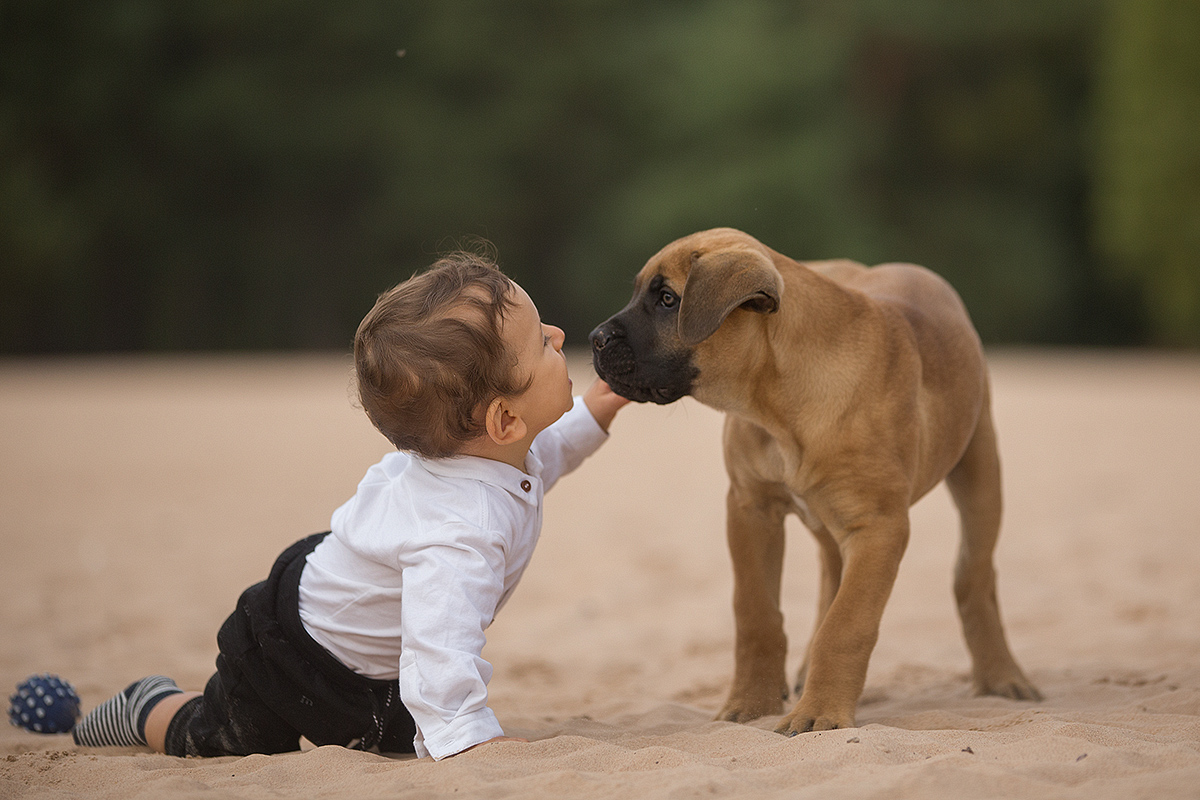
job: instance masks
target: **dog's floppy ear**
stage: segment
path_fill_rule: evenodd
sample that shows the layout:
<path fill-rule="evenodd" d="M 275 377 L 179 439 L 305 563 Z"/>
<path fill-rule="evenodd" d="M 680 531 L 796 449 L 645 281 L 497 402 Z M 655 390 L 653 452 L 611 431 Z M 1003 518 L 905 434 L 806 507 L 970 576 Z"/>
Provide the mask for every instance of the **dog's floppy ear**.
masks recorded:
<path fill-rule="evenodd" d="M 742 307 L 761 313 L 773 313 L 778 310 L 783 287 L 781 274 L 766 256 L 754 250 L 727 250 L 703 254 L 695 253 L 692 257 L 692 267 L 685 284 L 679 312 L 679 333 L 684 345 L 693 346 L 706 339 L 715 332 L 734 309 Z"/>

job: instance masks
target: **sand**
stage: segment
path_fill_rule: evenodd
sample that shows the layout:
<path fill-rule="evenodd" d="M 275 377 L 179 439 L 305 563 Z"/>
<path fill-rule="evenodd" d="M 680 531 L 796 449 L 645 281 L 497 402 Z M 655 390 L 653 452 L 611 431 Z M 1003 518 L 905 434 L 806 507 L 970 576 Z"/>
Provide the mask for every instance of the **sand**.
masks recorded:
<path fill-rule="evenodd" d="M 957 521 L 941 487 L 913 508 L 913 535 L 873 656 L 856 728 L 784 738 L 771 732 L 778 716 L 743 725 L 713 722 L 732 672 L 731 575 L 723 537 L 725 479 L 719 450 L 720 415 L 688 399 L 669 407 L 631 406 L 617 418 L 610 443 L 548 495 L 542 542 L 522 584 L 489 632 L 486 656 L 495 666 L 490 701 L 508 732 L 534 741 L 488 746 L 439 763 L 324 747 L 276 756 L 182 760 L 135 749 L 76 749 L 67 735 L 39 736 L 0 724 L 0 798 L 265 798 L 388 797 L 653 798 L 714 797 L 1059 798 L 1200 797 L 1200 356 L 1001 351 L 990 356 L 1007 492 L 1007 516 L 997 556 L 1001 602 L 1013 651 L 1047 698 L 1038 704 L 973 697 L 950 587 Z M 89 708 L 143 674 L 162 673 L 198 689 L 212 671 L 215 632 L 243 588 L 264 576 L 278 550 L 319 529 L 387 446 L 349 401 L 349 362 L 341 355 L 0 360 L 0 680 L 10 688 L 29 673 L 51 671 L 72 680 Z M 783 595 L 793 671 L 815 614 L 816 550 L 804 528 L 792 520 Z M 591 379 L 589 366 L 573 359 L 578 391 Z"/>

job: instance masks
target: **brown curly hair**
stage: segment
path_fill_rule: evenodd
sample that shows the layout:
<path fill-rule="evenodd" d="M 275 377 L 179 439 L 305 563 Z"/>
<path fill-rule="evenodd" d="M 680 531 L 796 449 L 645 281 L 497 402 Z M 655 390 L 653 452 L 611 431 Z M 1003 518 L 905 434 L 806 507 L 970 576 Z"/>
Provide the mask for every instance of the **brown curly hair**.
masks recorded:
<path fill-rule="evenodd" d="M 361 405 L 373 424 L 395 447 L 431 458 L 457 455 L 464 444 L 484 431 L 483 412 L 495 397 L 521 395 L 530 385 L 531 377 L 523 380 L 516 373 L 517 357 L 507 351 L 499 329 L 508 312 L 516 307 L 513 282 L 502 273 L 491 257 L 460 251 L 443 257 L 427 269 L 382 294 L 358 327 L 354 343 L 355 372 Z"/>

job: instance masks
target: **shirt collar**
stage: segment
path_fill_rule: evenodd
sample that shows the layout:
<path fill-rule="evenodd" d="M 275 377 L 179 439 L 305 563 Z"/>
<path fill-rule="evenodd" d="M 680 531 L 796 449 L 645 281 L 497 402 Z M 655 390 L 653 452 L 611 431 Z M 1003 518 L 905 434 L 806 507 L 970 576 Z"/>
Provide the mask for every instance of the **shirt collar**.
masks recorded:
<path fill-rule="evenodd" d="M 501 487 L 516 497 L 535 506 L 541 494 L 541 479 L 542 463 L 532 452 L 527 456 L 526 463 L 529 473 L 524 472 L 506 463 L 480 457 L 467 455 L 446 458 L 428 459 L 413 453 L 413 458 L 427 471 L 432 474 L 453 479 L 475 480 Z"/>

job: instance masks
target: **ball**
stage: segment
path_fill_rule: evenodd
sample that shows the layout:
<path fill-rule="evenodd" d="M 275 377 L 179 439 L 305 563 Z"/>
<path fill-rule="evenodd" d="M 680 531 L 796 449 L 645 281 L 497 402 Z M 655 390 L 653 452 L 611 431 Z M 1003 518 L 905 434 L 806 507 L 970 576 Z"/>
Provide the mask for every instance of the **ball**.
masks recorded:
<path fill-rule="evenodd" d="M 43 674 L 31 676 L 17 686 L 14 694 L 10 696 L 9 717 L 11 724 L 33 732 L 50 734 L 70 732 L 80 715 L 80 699 L 71 684 L 55 675 Z"/>

